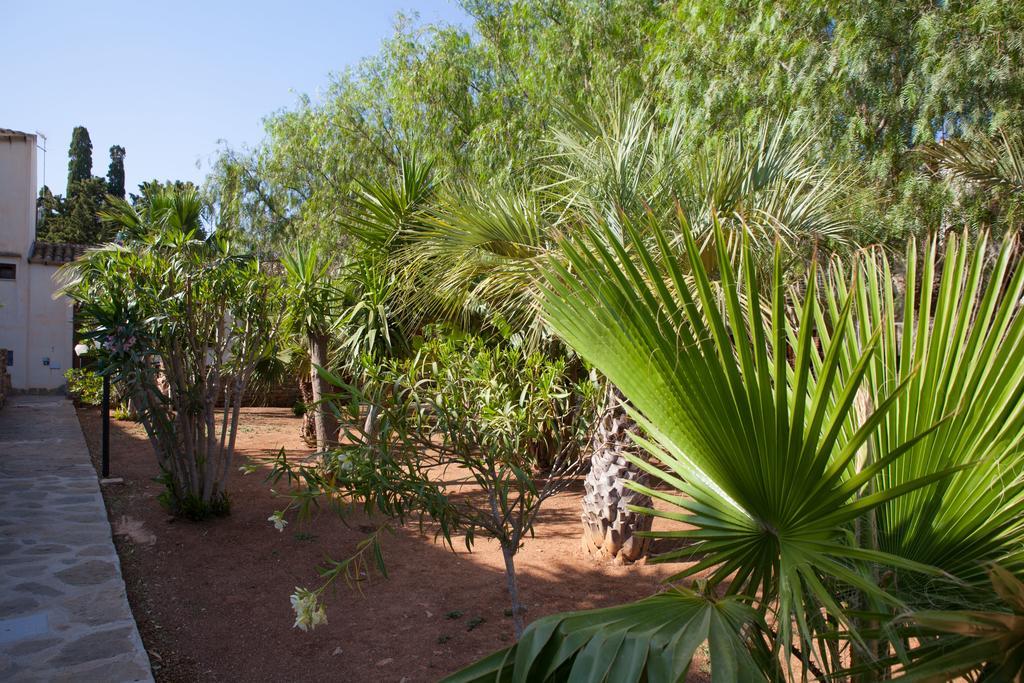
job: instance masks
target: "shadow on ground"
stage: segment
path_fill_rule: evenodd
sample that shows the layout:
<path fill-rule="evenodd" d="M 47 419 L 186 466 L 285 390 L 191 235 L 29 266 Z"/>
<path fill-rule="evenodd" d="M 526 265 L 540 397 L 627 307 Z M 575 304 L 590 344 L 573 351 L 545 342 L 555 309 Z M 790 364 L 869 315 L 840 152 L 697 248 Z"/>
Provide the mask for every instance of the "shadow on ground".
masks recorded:
<path fill-rule="evenodd" d="M 140 426 L 115 420 L 112 427 L 111 472 L 126 484 L 106 491 L 111 520 L 134 531 L 117 537 L 130 599 L 159 681 L 395 680 L 432 681 L 512 642 L 512 622 L 504 613 L 508 605 L 502 561 L 498 544 L 479 537 L 471 554 L 458 539 L 454 552 L 434 541 L 432 529 L 401 528 L 383 540 L 388 579 L 373 574 L 355 588 L 340 585 L 324 594 L 329 623 L 308 634 L 294 628 L 289 596 L 297 586 L 315 587 L 318 580 L 316 569 L 328 557 L 347 558 L 377 521 L 356 514 L 346 526 L 329 513 L 277 533 L 266 518 L 284 502 L 274 498 L 261 474 L 231 476 L 232 515 L 200 524 L 173 520 L 158 506 L 155 458 Z M 550 613 L 618 604 L 648 596 L 661 588 L 660 580 L 680 569 L 680 565 L 614 566 L 596 564 L 580 551 L 578 489 L 565 492 L 548 501 L 537 526 L 537 537 L 527 540 L 517 559 L 521 589 L 530 620 Z M 263 460 L 283 447 L 290 453 L 309 452 L 298 436 L 299 422 L 287 408 L 245 410 L 238 438 L 239 454 Z M 98 453 L 99 417 L 95 411 L 82 410 L 79 416 L 92 453 Z"/>

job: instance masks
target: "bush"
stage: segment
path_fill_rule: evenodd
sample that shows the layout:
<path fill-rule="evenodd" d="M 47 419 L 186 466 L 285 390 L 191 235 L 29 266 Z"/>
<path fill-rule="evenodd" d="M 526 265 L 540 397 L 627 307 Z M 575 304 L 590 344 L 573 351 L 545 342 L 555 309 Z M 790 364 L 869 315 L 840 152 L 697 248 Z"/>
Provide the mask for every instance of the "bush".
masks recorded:
<path fill-rule="evenodd" d="M 67 391 L 75 400 L 82 404 L 96 406 L 100 405 L 102 401 L 102 393 L 103 381 L 101 376 L 87 368 L 73 368 L 67 370 L 64 375 L 67 382 Z"/>
<path fill-rule="evenodd" d="M 402 523 L 409 517 L 436 522 L 439 536 L 450 546 L 455 535 L 462 535 L 468 549 L 478 534 L 498 541 L 502 550 L 515 632 L 518 637 L 524 626 L 514 560 L 525 539 L 533 534 L 534 522 L 544 501 L 573 482 L 585 463 L 580 447 L 587 440 L 600 392 L 580 365 L 506 344 L 494 344 L 476 337 L 438 336 L 421 345 L 413 358 L 384 360 L 365 368 L 360 388 L 345 385 L 340 377 L 329 378 L 343 393 L 331 401 L 342 417 L 343 433 L 339 446 L 299 466 L 288 461 L 282 450 L 270 479 L 301 483 L 291 491 L 289 504 L 269 518 L 281 530 L 289 509 L 296 508 L 301 519 L 322 499 L 344 516 L 347 504 L 364 505 Z M 320 612 L 319 595 L 339 575 L 352 582 L 363 570 L 364 556 L 374 555 L 383 572 L 378 540 L 382 527 L 360 545 L 355 556 L 322 569 L 323 586 L 294 596 L 299 626 L 314 625 Z M 464 473 L 456 482 L 436 475 L 449 470 Z M 365 408 L 376 407 L 375 417 L 362 421 Z M 467 495 L 466 482 L 479 487 L 479 495 Z"/>
<path fill-rule="evenodd" d="M 144 215 L 125 202 L 116 203 L 107 219 L 118 221 L 128 232 L 126 245 L 108 245 L 63 268 L 64 292 L 79 304 L 82 337 L 97 347 L 97 361 L 133 405 L 155 451 L 168 496 L 163 497 L 174 513 L 191 518 L 223 514 L 227 509 L 227 486 L 234 450 L 241 403 L 259 361 L 270 353 L 282 306 L 275 281 L 253 256 L 240 251 L 226 235 L 219 232 L 204 240 L 201 219 L 204 206 L 194 192 L 174 191 L 155 197 Z"/>

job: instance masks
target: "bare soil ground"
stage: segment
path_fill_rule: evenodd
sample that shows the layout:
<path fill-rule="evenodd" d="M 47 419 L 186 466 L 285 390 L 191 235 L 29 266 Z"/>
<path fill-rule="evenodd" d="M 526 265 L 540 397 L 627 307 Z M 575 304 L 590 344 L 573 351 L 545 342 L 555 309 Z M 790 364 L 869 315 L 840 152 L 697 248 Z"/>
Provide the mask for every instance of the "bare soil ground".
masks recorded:
<path fill-rule="evenodd" d="M 307 633 L 294 628 L 289 596 L 297 586 L 318 586 L 316 568 L 326 557 L 347 558 L 366 535 L 368 519 L 355 515 L 347 527 L 329 513 L 278 532 L 266 518 L 284 506 L 265 481 L 265 469 L 247 476 L 233 470 L 230 486 L 232 509 L 229 517 L 198 523 L 172 519 L 156 500 L 161 491 L 155 457 L 140 425 L 113 419 L 111 430 L 111 475 L 124 478 L 124 484 L 105 486 L 104 493 L 133 610 L 158 681 L 391 681 L 408 683 L 434 681 L 513 641 L 501 554 L 496 543 L 479 538 L 471 553 L 458 543 L 454 552 L 434 540 L 431 529 L 403 528 L 383 542 L 389 579 L 373 575 L 360 592 L 342 585 L 325 597 L 329 624 Z M 579 486 L 546 502 L 534 537 L 516 557 L 528 620 L 556 612 L 614 605 L 658 592 L 661 579 L 680 569 L 678 565 L 601 566 L 582 553 L 579 537 Z M 244 408 L 238 436 L 238 467 L 248 462 L 265 465 L 283 446 L 292 457 L 310 452 L 299 436 L 299 422 L 288 409 Z M 100 417 L 97 409 L 79 409 L 79 418 L 95 461 L 99 459 Z"/>

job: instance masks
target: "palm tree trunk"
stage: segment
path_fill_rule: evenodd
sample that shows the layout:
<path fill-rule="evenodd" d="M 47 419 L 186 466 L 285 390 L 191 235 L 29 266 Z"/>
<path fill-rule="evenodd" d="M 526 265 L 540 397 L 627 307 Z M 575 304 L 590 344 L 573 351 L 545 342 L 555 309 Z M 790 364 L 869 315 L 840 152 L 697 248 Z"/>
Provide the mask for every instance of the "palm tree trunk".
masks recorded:
<path fill-rule="evenodd" d="M 652 517 L 628 510 L 627 505 L 652 506 L 651 497 L 624 487 L 624 481 L 634 481 L 645 485 L 649 484 L 649 476 L 625 457 L 626 451 L 637 452 L 627 434 L 637 426 L 628 416 L 622 405 L 623 396 L 615 386 L 609 385 L 603 410 L 591 441 L 591 466 L 585 481 L 585 494 L 582 501 L 583 548 L 597 558 L 622 564 L 639 559 L 646 551 L 648 539 L 635 536 L 636 532 L 651 530 Z"/>
<path fill-rule="evenodd" d="M 325 383 L 317 371 L 316 366 L 326 367 L 328 340 L 327 335 L 317 335 L 311 334 L 309 337 L 311 368 L 310 378 L 312 393 L 316 443 L 317 451 L 324 451 L 335 439 L 336 431 L 331 413 L 322 403 L 325 392 Z"/>

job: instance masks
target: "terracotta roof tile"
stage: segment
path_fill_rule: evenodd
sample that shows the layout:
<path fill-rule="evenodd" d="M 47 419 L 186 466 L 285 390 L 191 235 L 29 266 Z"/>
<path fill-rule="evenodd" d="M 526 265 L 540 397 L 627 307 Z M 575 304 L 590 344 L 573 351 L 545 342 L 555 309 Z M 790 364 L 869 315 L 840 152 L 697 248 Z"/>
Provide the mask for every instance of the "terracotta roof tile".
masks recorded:
<path fill-rule="evenodd" d="M 63 242 L 54 242 L 34 241 L 28 259 L 29 263 L 34 263 L 48 265 L 61 265 L 75 260 L 82 255 L 89 246 Z"/>

